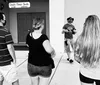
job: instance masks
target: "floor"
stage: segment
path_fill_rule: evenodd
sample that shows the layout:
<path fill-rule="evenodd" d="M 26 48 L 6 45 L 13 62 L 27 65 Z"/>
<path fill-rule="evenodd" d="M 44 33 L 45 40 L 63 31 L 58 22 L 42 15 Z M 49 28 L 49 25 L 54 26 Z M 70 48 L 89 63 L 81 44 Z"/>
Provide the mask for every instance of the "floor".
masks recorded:
<path fill-rule="evenodd" d="M 79 65 L 78 63 L 74 61 L 74 62 L 75 63 L 71 64 L 66 60 L 67 56 L 65 53 L 57 53 L 55 59 L 54 57 L 55 68 L 53 70 L 52 74 L 50 78 L 49 85 L 80 85 L 79 76 L 78 77 L 79 69 Z M 27 72 L 27 57 L 28 51 L 16 51 L 17 61 L 17 65 L 18 73 L 19 81 L 20 85 L 31 85 L 30 77 L 29 76 Z M 5 80 L 3 85 L 12 85 L 7 82 Z"/>

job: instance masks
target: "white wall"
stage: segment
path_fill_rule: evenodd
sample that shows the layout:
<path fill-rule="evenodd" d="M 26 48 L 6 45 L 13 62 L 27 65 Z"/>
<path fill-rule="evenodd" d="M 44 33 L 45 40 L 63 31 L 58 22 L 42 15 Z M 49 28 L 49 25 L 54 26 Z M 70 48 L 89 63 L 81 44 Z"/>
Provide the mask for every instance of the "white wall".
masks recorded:
<path fill-rule="evenodd" d="M 50 24 L 50 40 L 52 45 L 56 51 L 57 52 L 62 52 L 65 50 L 63 49 L 64 47 L 63 43 L 64 45 L 63 41 L 63 37 L 62 33 L 61 35 L 62 27 L 64 24 L 64 0 L 49 0 L 49 10 Z"/>
<path fill-rule="evenodd" d="M 66 18 L 70 16 L 74 18 L 75 20 L 74 19 L 74 24 L 77 30 L 77 34 L 75 36 L 76 39 L 77 37 L 81 32 L 83 29 L 83 25 L 85 20 L 88 15 L 95 14 L 100 17 L 100 0 L 65 0 L 65 24 L 66 22 Z"/>
<path fill-rule="evenodd" d="M 72 17 L 75 19 L 73 24 L 74 24 L 77 30 L 77 34 L 74 37 L 74 39 L 78 38 L 76 37 L 79 36 L 83 29 L 83 25 L 85 20 L 87 16 L 91 14 L 95 14 L 100 17 L 100 0 L 49 0 L 49 4 L 50 10 L 49 8 L 50 12 L 49 11 L 50 19 L 50 37 L 51 43 L 57 52 L 63 52 L 64 50 L 63 35 L 61 34 L 62 28 L 62 26 L 66 23 L 66 19 L 71 16 Z"/>

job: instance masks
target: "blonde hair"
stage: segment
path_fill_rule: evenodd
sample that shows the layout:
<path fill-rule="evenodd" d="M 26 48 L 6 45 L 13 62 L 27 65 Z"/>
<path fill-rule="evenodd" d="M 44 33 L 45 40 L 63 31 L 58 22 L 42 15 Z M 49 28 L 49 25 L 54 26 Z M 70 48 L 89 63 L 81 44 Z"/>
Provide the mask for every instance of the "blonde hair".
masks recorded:
<path fill-rule="evenodd" d="M 37 17 L 38 18 L 34 18 L 33 21 L 32 25 L 32 29 L 30 29 L 28 30 L 30 34 L 31 33 L 35 31 L 33 30 L 39 30 L 44 24 L 44 19 Z"/>
<path fill-rule="evenodd" d="M 79 46 L 79 50 L 81 55 L 82 55 L 81 63 L 85 66 L 94 67 L 96 67 L 99 62 L 100 58 L 100 22 L 99 18 L 95 15 L 89 15 L 86 19 L 84 24 L 83 31 L 81 34 L 77 39 L 76 44 L 77 42 L 76 47 Z"/>
<path fill-rule="evenodd" d="M 43 24 L 44 26 L 44 19 L 38 18 L 34 18 L 33 21 L 33 26 L 32 26 L 34 30 L 38 30 Z"/>

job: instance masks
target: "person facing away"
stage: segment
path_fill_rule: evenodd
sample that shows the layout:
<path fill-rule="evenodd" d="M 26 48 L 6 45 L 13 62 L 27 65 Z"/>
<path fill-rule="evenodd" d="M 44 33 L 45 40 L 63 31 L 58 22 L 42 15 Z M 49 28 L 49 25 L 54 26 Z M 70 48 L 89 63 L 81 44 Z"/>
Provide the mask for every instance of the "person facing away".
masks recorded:
<path fill-rule="evenodd" d="M 67 20 L 67 25 L 66 23 L 63 27 L 62 33 L 64 33 L 64 38 L 65 38 L 64 42 L 65 52 L 67 52 L 68 58 L 67 59 L 71 64 L 73 61 L 71 58 L 71 53 L 73 50 L 72 51 L 73 45 L 73 36 L 76 32 L 76 30 L 73 24 L 72 24 L 74 20 L 74 18 L 70 17 L 68 17 Z"/>
<path fill-rule="evenodd" d="M 26 44 L 27 44 L 29 48 L 28 63 L 28 73 L 31 79 L 32 83 L 32 85 L 48 85 L 48 83 L 49 81 L 48 82 L 50 75 L 51 77 L 52 69 L 55 67 L 54 62 L 52 58 L 55 56 L 55 52 L 49 41 L 48 37 L 44 34 L 42 34 L 42 32 L 44 28 L 44 19 L 39 18 L 35 18 L 34 20 L 33 18 L 33 27 L 28 34 L 26 38 Z"/>
<path fill-rule="evenodd" d="M 86 19 L 84 25 L 83 30 L 79 37 L 77 39 L 75 43 L 74 49 L 76 50 L 74 52 L 75 60 L 80 63 L 80 68 L 79 75 L 81 83 L 81 85 L 94 85 L 95 82 L 96 85 L 100 85 L 100 18 L 99 20 L 98 16 L 94 15 L 89 15 Z"/>
<path fill-rule="evenodd" d="M 5 27 L 6 23 L 6 18 L 4 13 L 0 12 L 0 85 L 3 85 L 3 81 L 5 80 L 13 85 L 19 85 L 19 81 L 17 76 L 16 65 L 15 67 L 16 62 L 16 58 L 14 49 L 13 44 L 13 42 L 11 34 Z"/>

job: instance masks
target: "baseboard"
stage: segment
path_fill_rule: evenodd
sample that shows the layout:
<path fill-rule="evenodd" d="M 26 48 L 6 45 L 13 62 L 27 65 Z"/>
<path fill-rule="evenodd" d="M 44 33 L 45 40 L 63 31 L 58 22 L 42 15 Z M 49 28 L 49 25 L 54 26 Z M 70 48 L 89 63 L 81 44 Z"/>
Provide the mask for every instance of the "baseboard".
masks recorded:
<path fill-rule="evenodd" d="M 16 50 L 28 50 L 28 48 L 26 44 L 14 44 L 15 51 Z"/>

